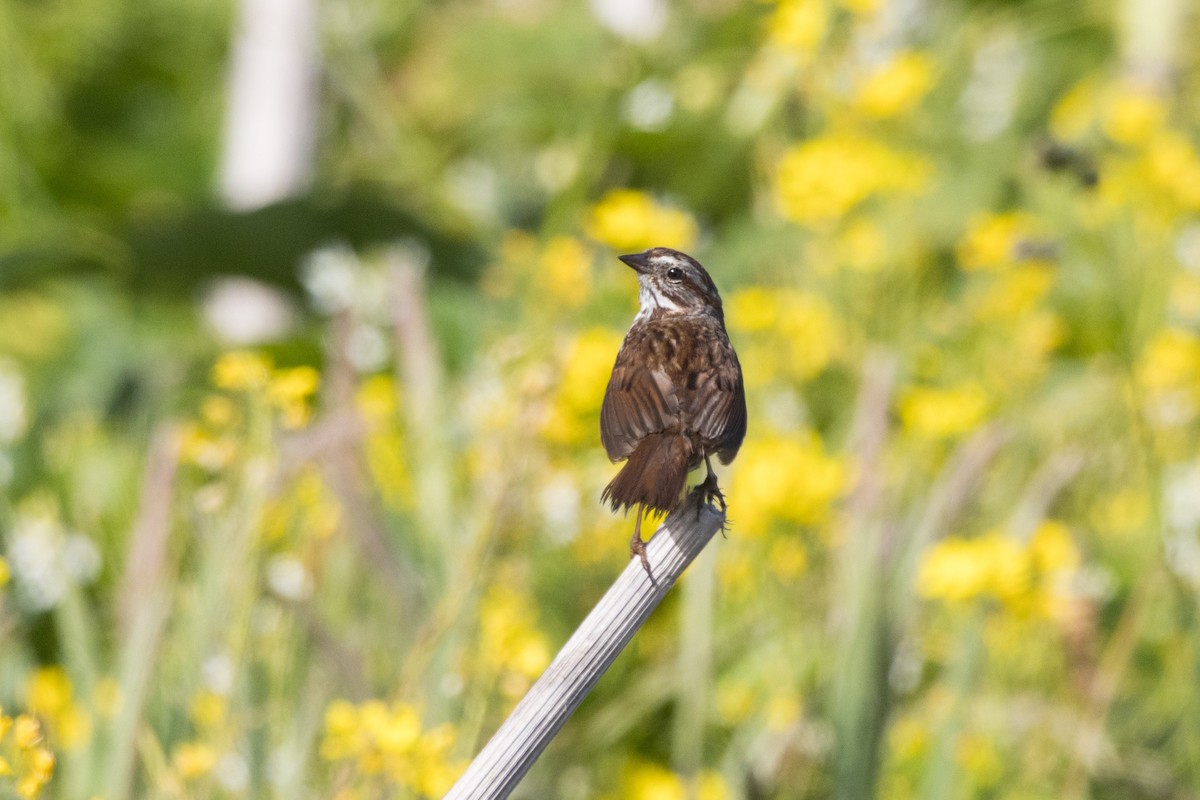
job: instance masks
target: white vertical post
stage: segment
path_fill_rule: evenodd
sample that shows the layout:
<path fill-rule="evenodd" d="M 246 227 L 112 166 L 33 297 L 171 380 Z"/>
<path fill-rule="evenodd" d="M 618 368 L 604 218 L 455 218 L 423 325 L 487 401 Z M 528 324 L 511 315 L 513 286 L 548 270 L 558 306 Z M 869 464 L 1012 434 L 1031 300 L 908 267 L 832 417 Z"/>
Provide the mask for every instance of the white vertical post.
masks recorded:
<path fill-rule="evenodd" d="M 219 180 L 221 197 L 230 208 L 249 210 L 283 200 L 304 190 L 310 180 L 316 111 L 316 81 L 318 58 L 316 0 L 242 0 L 232 49 L 224 137 Z"/>

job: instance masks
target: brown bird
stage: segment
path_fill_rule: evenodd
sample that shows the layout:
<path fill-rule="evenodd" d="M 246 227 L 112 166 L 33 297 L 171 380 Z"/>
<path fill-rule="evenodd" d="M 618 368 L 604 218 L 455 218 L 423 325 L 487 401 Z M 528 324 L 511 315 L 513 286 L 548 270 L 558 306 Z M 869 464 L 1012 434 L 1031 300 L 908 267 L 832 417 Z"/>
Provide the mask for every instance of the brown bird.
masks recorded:
<path fill-rule="evenodd" d="M 716 500 L 724 511 L 725 503 L 709 458 L 714 452 L 725 465 L 733 460 L 744 438 L 748 421 L 741 367 L 725 329 L 722 302 L 714 282 L 698 262 L 682 252 L 659 246 L 638 254 L 618 256 L 638 273 L 640 308 L 618 354 L 601 409 L 601 439 L 611 461 L 628 460 L 601 495 L 616 510 L 638 506 L 630 553 L 640 557 L 644 568 L 651 574 L 640 530 L 643 511 L 668 513 L 678 506 L 685 490 L 687 473 L 704 462 L 708 472 L 701 485 L 703 501 Z"/>

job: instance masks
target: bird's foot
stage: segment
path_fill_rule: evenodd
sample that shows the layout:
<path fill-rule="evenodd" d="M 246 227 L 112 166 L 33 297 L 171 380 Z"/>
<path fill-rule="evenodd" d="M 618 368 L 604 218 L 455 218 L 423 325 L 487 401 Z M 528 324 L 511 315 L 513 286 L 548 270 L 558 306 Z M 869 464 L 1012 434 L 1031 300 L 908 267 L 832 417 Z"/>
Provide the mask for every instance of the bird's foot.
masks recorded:
<path fill-rule="evenodd" d="M 723 494 L 719 487 L 715 473 L 709 472 L 704 481 L 699 484 L 696 488 L 700 496 L 700 503 L 711 505 L 715 502 L 723 514 L 727 509 L 727 504 Z"/>
<path fill-rule="evenodd" d="M 640 538 L 640 531 L 635 533 L 630 542 L 630 558 L 636 557 L 640 558 L 641 564 L 652 584 L 657 587 L 657 584 L 648 561 L 646 543 Z"/>

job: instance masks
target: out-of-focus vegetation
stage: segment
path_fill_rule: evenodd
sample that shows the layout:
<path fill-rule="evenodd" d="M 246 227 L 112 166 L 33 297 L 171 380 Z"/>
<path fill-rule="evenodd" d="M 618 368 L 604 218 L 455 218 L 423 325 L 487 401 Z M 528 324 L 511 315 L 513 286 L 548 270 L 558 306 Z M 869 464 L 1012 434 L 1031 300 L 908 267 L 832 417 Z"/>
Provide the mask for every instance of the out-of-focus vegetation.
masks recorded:
<path fill-rule="evenodd" d="M 1195 7 L 1179 2 L 784 0 L 777 2 L 331 0 L 320 7 L 321 66 L 312 195 L 245 216 L 213 200 L 234 9 L 200 0 L 0 0 L 0 795 L 26 798 L 439 797 L 625 563 L 630 520 L 612 517 L 597 501 L 613 470 L 598 443 L 598 409 L 610 367 L 635 305 L 634 278 L 612 255 L 664 244 L 694 252 L 718 280 L 747 381 L 751 428 L 739 459 L 722 473 L 733 520 L 533 769 L 518 793 L 525 798 L 1195 798 L 1200 796 L 1200 136 Z M 215 276 L 245 274 L 290 291 L 290 302 L 241 282 L 210 293 Z M 267 341 L 231 345 L 231 329 L 269 317 Z"/>

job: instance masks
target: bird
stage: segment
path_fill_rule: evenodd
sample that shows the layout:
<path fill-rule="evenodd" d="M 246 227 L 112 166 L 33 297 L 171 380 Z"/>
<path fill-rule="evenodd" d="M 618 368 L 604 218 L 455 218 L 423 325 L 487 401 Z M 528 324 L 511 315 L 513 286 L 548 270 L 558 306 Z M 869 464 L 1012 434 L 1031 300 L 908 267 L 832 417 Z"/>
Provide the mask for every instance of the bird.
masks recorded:
<path fill-rule="evenodd" d="M 745 437 L 748 419 L 741 367 L 725 328 L 723 306 L 717 287 L 703 266 L 688 254 L 666 247 L 654 247 L 643 252 L 617 257 L 636 272 L 639 285 L 639 309 L 619 350 L 600 408 L 600 439 L 611 462 L 625 462 L 600 497 L 615 512 L 637 506 L 630 556 L 637 556 L 653 583 L 640 526 L 644 512 L 668 514 L 681 504 L 688 472 L 704 463 L 708 474 L 700 485 L 699 503 L 717 502 L 724 513 L 726 504 L 710 460 L 714 453 L 723 465 L 733 461 Z"/>

